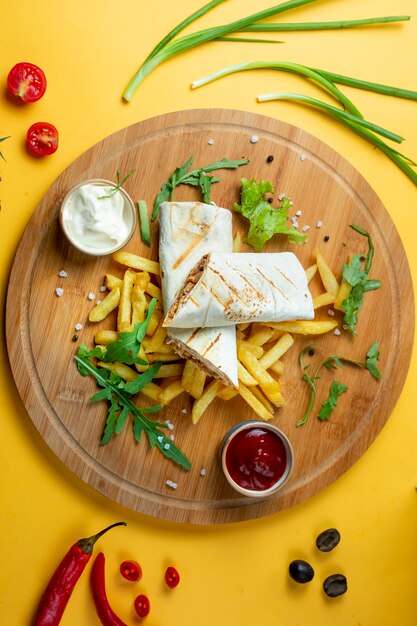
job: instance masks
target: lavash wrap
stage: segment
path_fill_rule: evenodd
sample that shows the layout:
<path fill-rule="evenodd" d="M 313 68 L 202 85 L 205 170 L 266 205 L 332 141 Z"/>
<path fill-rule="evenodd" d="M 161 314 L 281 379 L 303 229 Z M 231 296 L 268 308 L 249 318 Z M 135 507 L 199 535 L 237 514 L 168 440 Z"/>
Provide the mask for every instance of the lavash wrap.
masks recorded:
<path fill-rule="evenodd" d="M 204 256 L 192 269 L 187 278 L 183 288 L 177 295 L 164 320 L 164 327 L 189 328 L 197 326 L 207 328 L 251 322 L 279 322 L 293 320 L 310 320 L 314 318 L 313 300 L 309 290 L 305 271 L 293 252 L 273 253 L 225 253 L 213 251 Z"/>
<path fill-rule="evenodd" d="M 159 223 L 160 227 L 159 256 L 161 270 L 162 290 L 165 313 L 169 310 L 191 270 L 204 255 L 213 252 L 231 252 L 233 247 L 232 232 L 232 216 L 230 211 L 213 205 L 199 202 L 163 202 L 159 208 Z M 236 340 L 235 326 L 201 328 L 197 325 L 193 328 L 182 329 L 172 328 L 168 330 L 168 341 L 180 355 L 193 361 L 209 374 L 221 380 L 225 385 L 238 387 Z"/>

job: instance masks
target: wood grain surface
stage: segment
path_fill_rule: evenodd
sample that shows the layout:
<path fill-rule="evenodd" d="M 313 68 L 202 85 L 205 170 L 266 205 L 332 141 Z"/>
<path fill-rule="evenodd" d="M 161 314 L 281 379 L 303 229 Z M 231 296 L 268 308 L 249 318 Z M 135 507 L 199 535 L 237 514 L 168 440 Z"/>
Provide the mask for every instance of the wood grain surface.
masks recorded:
<path fill-rule="evenodd" d="M 366 451 L 389 417 L 401 392 L 410 361 L 414 324 L 414 301 L 410 273 L 402 244 L 390 216 L 366 181 L 348 162 L 322 142 L 299 129 L 279 121 L 250 113 L 228 110 L 188 110 L 146 120 L 115 133 L 85 152 L 60 175 L 37 207 L 21 241 L 12 268 L 7 299 L 6 328 L 9 356 L 15 382 L 29 415 L 41 436 L 66 466 L 96 490 L 131 509 L 160 518 L 189 523 L 226 523 L 269 515 L 296 504 L 317 493 L 339 477 Z M 134 200 L 145 199 L 150 209 L 160 186 L 176 168 L 193 155 L 196 168 L 223 158 L 248 158 L 251 162 L 237 171 L 219 171 L 221 181 L 213 186 L 212 201 L 229 209 L 239 197 L 240 177 L 271 180 L 277 192 L 291 196 L 295 211 L 300 210 L 299 226 L 310 225 L 308 242 L 301 246 L 287 245 L 277 236 L 266 246 L 265 251 L 294 250 L 305 267 L 312 263 L 317 246 L 339 276 L 348 254 L 367 251 L 366 240 L 348 227 L 355 222 L 371 232 L 376 249 L 371 277 L 383 280 L 382 289 L 366 294 L 357 336 L 329 334 L 318 338 L 299 337 L 284 358 L 286 371 L 281 380 L 286 406 L 276 411 L 274 422 L 290 437 L 295 453 L 295 469 L 283 491 L 268 499 L 252 501 L 234 492 L 224 480 L 219 462 L 219 448 L 226 431 L 236 423 L 255 417 L 241 399 L 215 400 L 196 427 L 191 424 L 191 399 L 184 393 L 165 408 L 160 417 L 174 422 L 175 443 L 191 460 L 194 468 L 186 473 L 149 446 L 146 438 L 135 444 L 130 425 L 106 446 L 98 446 L 106 415 L 105 403 L 90 404 L 89 399 L 96 389 L 94 380 L 79 376 L 73 358 L 80 341 L 92 346 L 95 331 L 110 326 L 109 320 L 93 326 L 86 318 L 93 305 L 87 296 L 91 292 L 98 294 L 106 271 L 122 276 L 124 269 L 110 257 L 94 258 L 79 253 L 67 243 L 59 228 L 58 214 L 63 194 L 80 181 L 97 177 L 114 180 L 118 169 L 124 175 L 137 167 L 137 172 L 124 185 Z M 337 373 L 337 379 L 349 385 L 330 421 L 321 423 L 314 412 L 302 428 L 294 426 L 306 408 L 309 396 L 298 365 L 299 350 L 310 342 L 320 345 L 312 362 L 335 353 L 362 361 L 372 342 L 380 343 L 382 379 L 379 383 L 365 371 L 347 367 Z M 152 224 L 152 249 L 145 248 L 137 231 L 125 250 L 157 258 L 158 223 Z M 181 186 L 174 195 L 177 200 L 198 199 L 197 190 Z M 318 395 L 317 406 L 326 398 L 332 374 L 325 372 Z M 241 216 L 234 214 L 234 231 L 246 231 L 247 224 Z M 318 277 L 310 284 L 314 296 L 323 290 Z M 83 323 L 77 344 L 72 341 L 75 324 Z M 317 312 L 317 319 L 328 319 L 327 307 Z M 167 479 L 178 484 L 176 491 L 166 485 Z M 60 298 L 54 294 L 58 286 L 65 291 Z M 69 275 L 64 279 L 57 275 L 63 268 Z M 250 142 L 253 135 L 260 137 L 257 143 Z"/>

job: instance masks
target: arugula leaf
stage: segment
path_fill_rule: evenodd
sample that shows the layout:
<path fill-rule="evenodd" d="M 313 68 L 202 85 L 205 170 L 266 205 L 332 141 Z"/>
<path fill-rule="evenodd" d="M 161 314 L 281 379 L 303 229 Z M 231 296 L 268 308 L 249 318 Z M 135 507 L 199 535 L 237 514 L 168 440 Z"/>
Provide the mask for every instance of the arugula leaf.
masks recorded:
<path fill-rule="evenodd" d="M 356 327 L 359 311 L 363 303 L 363 297 L 366 292 L 378 289 L 381 285 L 381 281 L 368 279 L 368 275 L 371 268 L 374 254 L 374 248 L 371 236 L 368 232 L 358 225 L 352 224 L 349 226 L 354 230 L 367 238 L 368 242 L 368 253 L 354 255 L 348 265 L 344 263 L 343 270 L 343 277 L 348 284 L 352 286 L 349 296 L 341 303 L 341 309 L 344 313 L 344 322 L 350 332 L 356 334 Z"/>
<path fill-rule="evenodd" d="M 110 198 L 118 192 L 127 179 L 137 171 L 136 169 L 135 169 L 130 172 L 121 180 L 120 177 L 120 170 L 117 170 L 116 176 L 117 182 L 116 184 L 111 186 L 111 190 L 107 195 L 101 196 L 97 199 L 108 199 Z"/>
<path fill-rule="evenodd" d="M 329 420 L 334 409 L 336 408 L 339 397 L 348 390 L 348 387 L 344 384 L 334 380 L 331 385 L 328 399 L 322 404 L 319 412 L 318 417 L 321 421 L 325 421 Z"/>
<path fill-rule="evenodd" d="M 368 370 L 371 375 L 378 380 L 382 379 L 382 375 L 377 366 L 377 362 L 379 359 L 379 348 L 378 343 L 374 342 L 367 352 L 365 362 L 356 361 L 346 357 L 337 355 L 332 355 L 320 362 L 312 376 L 309 375 L 308 370 L 311 367 L 309 363 L 304 363 L 304 356 L 317 345 L 309 345 L 302 349 L 299 355 L 299 363 L 303 373 L 302 380 L 307 383 L 310 388 L 311 394 L 309 404 L 305 413 L 298 421 L 295 425 L 298 427 L 306 423 L 315 403 L 317 391 L 316 385 L 316 381 L 320 380 L 320 372 L 323 368 L 332 369 L 343 368 L 345 364 L 354 366 Z M 330 390 L 331 394 L 320 410 L 319 417 L 322 421 L 329 418 L 331 413 L 336 406 L 338 397 L 348 389 L 341 391 L 339 386 L 335 391 Z M 320 417 L 321 410 L 324 409 L 322 414 L 329 417 Z M 334 402 L 333 409 L 329 406 Z M 338 386 L 343 385 L 337 382 Z"/>
<path fill-rule="evenodd" d="M 141 374 L 137 375 L 134 381 L 127 382 L 124 388 L 127 393 L 131 394 L 135 394 L 142 390 L 148 383 L 150 383 L 160 368 L 163 363 L 155 363 L 150 366 Z"/>
<path fill-rule="evenodd" d="M 136 441 L 140 441 L 142 431 L 145 432 L 152 447 L 156 446 L 168 458 L 187 470 L 191 469 L 191 463 L 185 456 L 160 429 L 167 428 L 166 424 L 152 421 L 146 417 L 145 411 L 135 405 L 126 389 L 126 385 L 119 385 L 120 378 L 112 372 L 96 367 L 90 361 L 84 348 L 78 350 L 75 358 L 79 371 L 92 375 L 102 389 L 92 397 L 93 401 L 105 399 L 109 402 L 108 413 L 100 445 L 106 445 L 114 435 L 120 434 L 129 414 L 133 420 L 133 430 Z"/>
<path fill-rule="evenodd" d="M 137 356 L 140 348 L 141 343 L 146 333 L 153 312 L 156 304 L 156 299 L 153 298 L 149 304 L 145 320 L 134 325 L 134 330 L 130 332 L 121 332 L 117 341 L 108 344 L 105 352 L 100 355 L 93 354 L 90 356 L 100 356 L 101 360 L 105 362 L 111 362 L 118 361 L 130 365 L 135 364 L 146 365 L 145 361 Z"/>
<path fill-rule="evenodd" d="M 241 198 L 241 204 L 234 203 L 234 210 L 240 213 L 249 220 L 250 224 L 247 237 L 243 240 L 250 245 L 258 252 L 262 250 L 265 243 L 275 234 L 279 234 L 286 235 L 290 243 L 302 243 L 306 241 L 307 237 L 304 233 L 300 233 L 292 226 L 287 226 L 288 212 L 292 204 L 290 199 L 286 197 L 282 199 L 280 208 L 275 208 L 263 197 L 267 193 L 274 193 L 274 186 L 268 181 L 261 180 L 259 183 L 255 180 L 249 181 L 242 177 Z"/>
<path fill-rule="evenodd" d="M 242 165 L 246 164 L 250 161 L 246 159 L 234 160 L 230 160 L 225 158 L 221 160 L 189 172 L 188 171 L 193 161 L 193 157 L 189 157 L 191 158 L 183 165 L 175 169 L 168 180 L 162 186 L 155 200 L 151 217 L 151 221 L 155 220 L 158 214 L 160 204 L 165 201 L 173 199 L 174 189 L 181 184 L 189 185 L 200 188 L 205 203 L 210 203 L 211 184 L 219 182 L 219 178 L 211 176 L 207 176 L 207 173 L 220 169 L 236 169 Z"/>

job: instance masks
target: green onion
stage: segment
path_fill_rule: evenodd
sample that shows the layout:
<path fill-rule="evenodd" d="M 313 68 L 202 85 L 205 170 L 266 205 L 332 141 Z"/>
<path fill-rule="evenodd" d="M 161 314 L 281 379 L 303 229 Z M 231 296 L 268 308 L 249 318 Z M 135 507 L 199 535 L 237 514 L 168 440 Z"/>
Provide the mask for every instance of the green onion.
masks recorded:
<path fill-rule="evenodd" d="M 149 219 L 146 202 L 143 200 L 138 200 L 138 209 L 140 224 L 140 229 L 142 241 L 149 247 L 151 243 L 150 234 L 150 226 Z"/>
<path fill-rule="evenodd" d="M 410 167 L 409 163 L 416 165 L 413 161 L 407 157 L 401 154 L 396 150 L 390 147 L 367 128 L 360 124 L 361 120 L 357 120 L 353 121 L 342 115 L 338 115 L 333 112 L 332 115 L 347 126 L 356 133 L 366 139 L 378 148 L 396 164 L 410 179 L 417 186 L 417 173 Z M 318 101 L 307 96 L 298 97 L 298 94 L 291 94 L 297 96 L 297 100 L 307 104 L 312 104 L 313 106 L 317 106 Z M 322 109 L 326 111 L 328 105 L 324 103 L 320 103 Z M 287 100 L 290 94 L 284 94 Z M 275 94 L 276 96 L 280 94 Z"/>
<path fill-rule="evenodd" d="M 233 42 L 241 42 L 262 43 L 285 43 L 285 42 L 277 40 L 257 38 L 235 37 L 229 37 L 225 36 L 223 37 L 219 37 L 214 41 Z"/>
<path fill-rule="evenodd" d="M 173 41 L 170 33 L 169 37 L 169 43 L 163 44 L 161 42 L 147 58 L 132 78 L 123 94 L 123 98 L 127 101 L 131 100 L 136 90 L 147 75 L 156 67 L 172 57 L 185 51 L 215 39 L 233 32 L 238 32 L 255 22 L 271 17 L 291 9 L 297 8 L 318 1 L 316 0 L 288 0 L 288 1 L 264 10 L 228 24 L 210 28 L 185 36 Z M 171 32 L 171 33 L 177 30 L 182 24 L 187 25 L 196 19 L 194 13 Z M 211 3 L 211 8 L 216 4 Z"/>
<path fill-rule="evenodd" d="M 354 122 L 382 136 L 398 143 L 400 143 L 405 139 L 401 136 L 372 123 L 358 118 L 351 114 L 311 97 L 299 94 L 289 93 L 271 93 L 269 94 L 263 94 L 257 97 L 258 102 L 263 102 L 275 100 L 285 100 L 302 102 L 321 109 L 333 116 L 342 120 Z"/>
<path fill-rule="evenodd" d="M 243 28 L 241 32 L 249 32 L 294 31 L 344 29 L 377 24 L 383 24 L 410 20 L 410 16 L 403 15 L 401 16 L 391 16 L 376 18 L 369 18 L 353 20 L 344 20 L 321 22 L 276 23 L 254 24 Z"/>
<path fill-rule="evenodd" d="M 192 89 L 200 87 L 208 83 L 228 75 L 242 71 L 257 69 L 270 69 L 294 73 L 311 79 L 327 91 L 331 93 L 350 113 L 358 117 L 362 118 L 363 116 L 352 102 L 319 70 L 315 70 L 306 66 L 290 62 L 246 62 L 227 67 L 195 81 L 191 85 Z"/>
<path fill-rule="evenodd" d="M 408 90 L 399 88 L 357 79 L 333 73 L 320 69 L 316 69 L 315 71 L 331 81 L 348 86 L 374 92 L 385 95 L 407 99 L 417 100 L 417 91 Z"/>

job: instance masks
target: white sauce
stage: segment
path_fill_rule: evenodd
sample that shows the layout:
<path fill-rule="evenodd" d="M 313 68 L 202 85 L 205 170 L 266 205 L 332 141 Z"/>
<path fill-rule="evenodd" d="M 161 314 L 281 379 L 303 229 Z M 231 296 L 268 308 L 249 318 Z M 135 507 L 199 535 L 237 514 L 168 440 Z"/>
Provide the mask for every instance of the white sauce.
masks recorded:
<path fill-rule="evenodd" d="M 116 247 L 125 241 L 129 234 L 132 224 L 132 217 L 128 218 L 125 210 L 125 200 L 123 195 L 118 191 L 106 198 L 114 188 L 108 185 L 90 184 L 85 184 L 76 189 L 67 200 L 64 215 L 64 222 L 69 234 L 75 242 L 84 248 L 91 248 L 97 250 L 106 250 Z"/>

